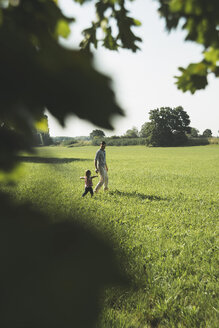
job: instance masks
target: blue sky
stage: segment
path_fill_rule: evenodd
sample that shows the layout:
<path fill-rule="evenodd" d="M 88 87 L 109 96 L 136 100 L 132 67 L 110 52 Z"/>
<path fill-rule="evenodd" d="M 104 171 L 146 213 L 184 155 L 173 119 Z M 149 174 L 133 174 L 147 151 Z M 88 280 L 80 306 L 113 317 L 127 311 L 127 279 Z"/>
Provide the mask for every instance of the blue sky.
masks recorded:
<path fill-rule="evenodd" d="M 113 131 L 104 130 L 107 136 L 124 134 L 126 130 L 135 126 L 140 129 L 142 124 L 148 121 L 148 112 L 152 109 L 168 106 L 171 107 L 182 106 L 190 116 L 192 126 L 196 128 L 202 133 L 206 128 L 210 128 L 215 136 L 218 135 L 219 125 L 219 79 L 215 79 L 212 75 L 209 79 L 209 84 L 206 89 L 197 92 L 193 95 L 179 91 L 174 83 L 175 81 L 174 76 L 179 74 L 178 67 L 181 66 L 186 67 L 189 63 L 199 61 L 201 58 L 202 47 L 192 43 L 183 41 L 185 36 L 183 32 L 179 30 L 175 31 L 170 34 L 165 31 L 164 23 L 160 18 L 157 12 L 157 2 L 153 0 L 136 0 L 129 3 L 130 15 L 142 22 L 142 26 L 135 29 L 135 32 L 144 40 L 140 45 L 141 50 L 134 54 L 130 51 L 126 50 L 120 50 L 117 52 L 113 52 L 100 47 L 95 53 L 95 64 L 98 69 L 111 77 L 113 82 L 113 87 L 118 102 L 125 112 L 125 118 L 116 117 L 112 120 L 115 130 Z M 77 21 L 72 27 L 72 33 L 68 40 L 61 40 L 64 46 L 76 47 L 81 39 L 81 30 L 89 26 L 94 16 L 93 6 L 89 4 L 82 7 L 71 0 L 60 0 L 59 2 L 62 9 L 66 15 L 76 17 Z M 88 135 L 94 129 L 99 127 L 93 125 L 86 121 L 81 120 L 74 116 L 68 117 L 66 121 L 66 126 L 64 130 L 50 114 L 49 121 L 50 134 L 53 136 L 71 136 Z"/>

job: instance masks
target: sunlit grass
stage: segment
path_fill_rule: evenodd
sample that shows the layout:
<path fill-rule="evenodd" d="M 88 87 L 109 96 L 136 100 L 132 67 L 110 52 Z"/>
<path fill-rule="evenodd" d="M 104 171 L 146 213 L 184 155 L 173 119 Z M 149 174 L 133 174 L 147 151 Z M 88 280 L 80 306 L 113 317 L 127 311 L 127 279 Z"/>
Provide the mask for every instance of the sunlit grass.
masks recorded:
<path fill-rule="evenodd" d="M 30 201 L 33 205 L 50 214 L 59 213 L 68 215 L 81 214 L 81 220 L 101 231 L 127 254 L 127 259 L 123 267 L 133 283 L 133 288 L 128 290 L 113 289 L 106 292 L 105 299 L 105 307 L 98 327 L 218 327 L 218 252 L 217 227 L 219 208 L 219 147 L 214 145 L 209 146 L 174 148 L 147 148 L 143 146 L 119 147 L 107 147 L 107 161 L 109 168 L 109 191 L 105 193 L 103 191 L 91 198 L 89 194 L 84 198 L 81 197 L 84 189 L 83 181 L 78 178 L 89 168 L 94 174 L 94 157 L 97 147 L 47 148 L 40 148 L 37 155 L 33 155 L 22 163 L 24 173 L 16 186 L 3 186 L 2 188 L 11 193 L 17 201 Z M 94 179 L 94 185 L 99 180 Z"/>

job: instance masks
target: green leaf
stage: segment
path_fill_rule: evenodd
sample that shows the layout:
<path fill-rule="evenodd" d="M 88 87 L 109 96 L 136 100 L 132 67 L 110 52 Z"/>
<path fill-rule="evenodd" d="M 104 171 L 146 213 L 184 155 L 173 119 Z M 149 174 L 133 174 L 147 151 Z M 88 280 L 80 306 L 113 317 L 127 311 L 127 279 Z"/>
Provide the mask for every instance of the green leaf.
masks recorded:
<path fill-rule="evenodd" d="M 139 20 L 135 19 L 133 19 L 133 22 L 135 26 L 141 26 L 142 24 Z"/>
<path fill-rule="evenodd" d="M 179 69 L 182 73 L 182 75 L 180 76 L 176 76 L 177 81 L 176 83 L 178 88 L 182 90 L 183 92 L 190 91 L 193 95 L 198 89 L 203 89 L 207 86 L 208 82 L 207 83 L 208 66 L 205 62 L 201 62 L 196 64 L 191 64 L 185 69 L 180 67 Z"/>
<path fill-rule="evenodd" d="M 35 126 L 37 130 L 43 132 L 47 133 L 49 132 L 48 121 L 47 115 L 46 117 L 45 114 L 42 118 L 35 123 Z"/>
<path fill-rule="evenodd" d="M 208 51 L 204 52 L 204 56 L 206 60 L 214 64 L 215 66 L 219 60 L 219 49 L 210 48 Z"/>
<path fill-rule="evenodd" d="M 118 49 L 118 45 L 116 41 L 113 37 L 111 32 L 111 28 L 107 28 L 106 33 L 106 37 L 104 39 L 103 45 L 108 49 L 112 50 L 116 50 Z"/>
<path fill-rule="evenodd" d="M 183 1 L 175 0 L 171 0 L 169 4 L 169 7 L 172 12 L 177 12 L 181 10 L 183 6 Z"/>
<path fill-rule="evenodd" d="M 62 19 L 60 20 L 59 20 L 57 24 L 55 34 L 58 36 L 62 36 L 60 37 L 66 38 L 70 35 L 71 31 L 69 25 L 69 24 L 66 20 Z"/>

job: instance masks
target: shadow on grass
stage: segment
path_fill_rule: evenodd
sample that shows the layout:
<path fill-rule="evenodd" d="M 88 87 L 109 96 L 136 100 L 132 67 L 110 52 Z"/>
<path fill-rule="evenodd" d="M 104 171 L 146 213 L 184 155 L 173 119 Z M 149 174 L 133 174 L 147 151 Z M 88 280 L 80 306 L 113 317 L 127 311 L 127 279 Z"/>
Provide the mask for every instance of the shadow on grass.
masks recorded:
<path fill-rule="evenodd" d="M 51 216 L 41 212 L 28 203 L 15 203 L 11 197 L 0 191 L 1 216 L 0 223 L 0 239 L 1 243 L 0 252 L 1 269 L 0 274 L 1 301 L 0 314 L 0 327 L 8 328 L 29 327 L 54 328 L 61 327 L 93 328 L 97 326 L 97 321 L 101 310 L 102 298 L 105 289 L 113 286 L 129 287 L 129 282 L 127 276 L 121 269 L 121 259 L 118 263 L 114 245 L 110 243 L 100 231 L 82 224 L 80 216 L 65 217 L 58 213 Z"/>
<path fill-rule="evenodd" d="M 29 156 L 18 156 L 18 161 L 22 162 L 37 163 L 57 164 L 61 164 L 70 163 L 76 161 L 91 161 L 91 159 L 87 159 L 73 158 L 57 158 L 47 157 Z"/>
<path fill-rule="evenodd" d="M 115 195 L 130 197 L 134 198 L 138 198 L 144 200 L 148 199 L 146 200 L 157 201 L 166 200 L 166 198 L 162 198 L 158 196 L 152 195 L 146 195 L 141 193 L 133 192 L 127 192 L 116 190 L 114 191 L 110 191 L 110 194 Z"/>

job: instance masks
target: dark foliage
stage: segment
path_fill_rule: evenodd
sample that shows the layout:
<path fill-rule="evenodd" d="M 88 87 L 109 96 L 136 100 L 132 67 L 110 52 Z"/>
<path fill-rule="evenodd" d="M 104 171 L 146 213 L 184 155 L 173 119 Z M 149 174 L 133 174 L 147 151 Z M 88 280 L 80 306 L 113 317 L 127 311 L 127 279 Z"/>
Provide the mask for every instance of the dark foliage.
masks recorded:
<path fill-rule="evenodd" d="M 189 128 L 190 120 L 188 115 L 181 106 L 175 108 L 163 107 L 159 109 L 152 110 L 149 112 L 150 116 L 149 115 L 150 122 L 145 123 L 142 127 L 141 131 L 141 135 L 145 137 L 147 145 L 156 146 L 174 146 L 185 145 L 187 141 L 186 133 L 190 132 L 190 126 Z"/>
<path fill-rule="evenodd" d="M 212 131 L 209 129 L 205 129 L 203 133 L 203 137 L 207 137 L 207 138 L 212 136 Z"/>
<path fill-rule="evenodd" d="M 102 130 L 96 129 L 92 131 L 89 136 L 90 136 L 90 139 L 99 138 L 104 138 L 105 136 L 105 134 Z"/>

